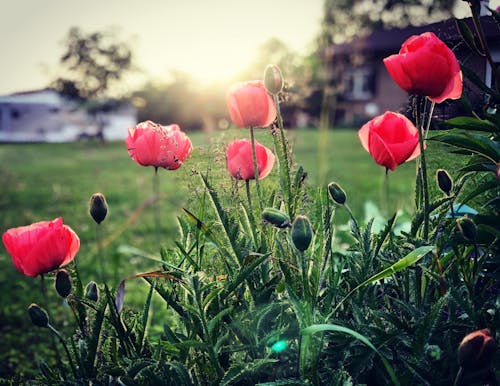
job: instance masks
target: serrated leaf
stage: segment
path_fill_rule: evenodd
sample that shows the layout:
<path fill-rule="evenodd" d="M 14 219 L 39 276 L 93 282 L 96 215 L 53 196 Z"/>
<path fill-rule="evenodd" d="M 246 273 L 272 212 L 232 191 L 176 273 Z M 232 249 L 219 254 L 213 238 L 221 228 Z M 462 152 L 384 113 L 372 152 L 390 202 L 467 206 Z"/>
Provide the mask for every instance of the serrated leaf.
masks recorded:
<path fill-rule="evenodd" d="M 385 358 L 369 340 L 363 335 L 349 328 L 342 326 L 334 324 L 316 324 L 301 330 L 301 334 L 306 335 L 311 335 L 320 332 L 324 332 L 328 331 L 333 332 L 339 332 L 343 333 L 348 334 L 359 340 L 370 348 L 376 353 L 378 354 L 383 363 L 385 368 L 394 384 L 399 385 L 399 381 L 396 376 L 392 367 L 389 363 Z"/>

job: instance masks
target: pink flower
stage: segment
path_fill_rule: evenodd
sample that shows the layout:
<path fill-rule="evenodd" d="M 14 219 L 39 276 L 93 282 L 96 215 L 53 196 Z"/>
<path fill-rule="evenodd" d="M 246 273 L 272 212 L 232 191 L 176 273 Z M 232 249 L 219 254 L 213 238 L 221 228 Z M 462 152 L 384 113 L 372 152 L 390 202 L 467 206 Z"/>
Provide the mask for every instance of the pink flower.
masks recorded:
<path fill-rule="evenodd" d="M 142 166 L 153 166 L 156 168 L 161 167 L 170 170 L 174 170 L 180 167 L 190 155 L 192 151 L 192 144 L 188 136 L 183 132 L 177 124 L 173 124 L 168 126 L 163 126 L 150 121 L 140 122 L 135 128 L 129 128 L 126 143 L 129 154 L 133 160 Z"/>
<path fill-rule="evenodd" d="M 235 179 L 246 180 L 255 179 L 254 166 L 253 162 L 251 141 L 245 139 L 240 140 L 235 140 L 228 144 L 226 155 L 227 159 L 227 166 L 230 173 Z M 259 176 L 259 180 L 265 178 L 271 171 L 275 161 L 275 157 L 271 150 L 260 144 L 256 140 L 255 144 L 256 150 L 256 154 Z"/>
<path fill-rule="evenodd" d="M 387 112 L 382 115 L 376 117 L 368 122 L 359 130 L 358 135 L 365 150 L 369 152 L 375 162 L 393 171 L 399 165 L 418 156 L 420 152 L 418 136 L 418 131 L 411 121 L 401 114 L 392 112 Z"/>
<path fill-rule="evenodd" d="M 458 62 L 452 51 L 431 31 L 420 35 L 413 35 L 403 43 L 398 54 L 392 55 L 384 59 L 384 63 L 389 73 L 398 86 L 411 94 L 426 96 L 432 101 L 440 103 L 447 99 L 460 99 L 462 92 L 462 73 Z"/>
<path fill-rule="evenodd" d="M 267 127 L 275 120 L 277 114 L 275 105 L 273 100 L 266 90 L 262 81 L 249 81 L 234 84 L 228 91 L 226 98 L 228 108 L 231 119 L 235 125 L 241 128 L 256 127 Z"/>
<path fill-rule="evenodd" d="M 63 224 L 62 218 L 57 218 L 52 221 L 43 221 L 31 224 L 31 225 L 8 229 L 2 236 L 2 240 L 5 247 L 12 258 L 13 263 L 18 271 L 25 275 L 33 277 L 52 271 L 67 264 L 73 260 L 79 249 L 80 245 L 80 241 L 76 233 L 68 226 Z"/>

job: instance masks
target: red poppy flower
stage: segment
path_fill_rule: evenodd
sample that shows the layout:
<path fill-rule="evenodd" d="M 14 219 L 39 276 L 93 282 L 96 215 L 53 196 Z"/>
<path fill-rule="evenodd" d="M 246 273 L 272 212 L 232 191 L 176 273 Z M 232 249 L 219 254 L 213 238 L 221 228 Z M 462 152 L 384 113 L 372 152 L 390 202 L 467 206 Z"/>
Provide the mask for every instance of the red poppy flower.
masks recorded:
<path fill-rule="evenodd" d="M 170 170 L 174 170 L 180 167 L 190 155 L 192 151 L 192 144 L 187 135 L 183 132 L 177 124 L 173 124 L 168 126 L 163 126 L 150 121 L 140 122 L 135 128 L 129 128 L 126 143 L 129 154 L 133 160 L 142 166 L 153 166 L 156 168 L 161 167 Z"/>
<path fill-rule="evenodd" d="M 229 90 L 226 97 L 227 104 L 230 116 L 235 125 L 241 128 L 256 127 L 267 127 L 275 120 L 277 114 L 275 105 L 273 100 L 267 91 L 262 81 L 249 81 L 234 84 Z"/>
<path fill-rule="evenodd" d="M 253 162 L 251 141 L 245 139 L 240 140 L 235 140 L 228 144 L 226 155 L 227 159 L 227 166 L 230 173 L 235 179 L 246 180 L 255 179 L 254 166 Z M 257 163 L 259 175 L 259 180 L 265 178 L 271 171 L 275 161 L 275 157 L 271 150 L 255 141 Z"/>
<path fill-rule="evenodd" d="M 420 153 L 418 135 L 418 131 L 411 121 L 401 114 L 392 112 L 387 112 L 382 115 L 376 117 L 371 120 L 361 127 L 358 133 L 362 145 L 370 154 L 377 163 L 393 171 L 399 165 L 418 156 Z"/>
<path fill-rule="evenodd" d="M 489 366 L 493 358 L 497 348 L 496 343 L 490 330 L 488 329 L 483 329 L 481 330 L 477 330 L 466 335 L 461 342 L 458 349 L 458 358 L 460 366 L 470 370 L 478 370 Z"/>
<path fill-rule="evenodd" d="M 404 42 L 398 54 L 392 55 L 384 59 L 384 63 L 389 73 L 398 86 L 411 94 L 426 96 L 432 101 L 440 103 L 447 99 L 460 99 L 462 92 L 462 73 L 458 62 L 452 51 L 431 31 L 420 35 L 412 36 Z"/>
<path fill-rule="evenodd" d="M 79 249 L 80 245 L 80 241 L 76 233 L 68 226 L 63 224 L 62 218 L 58 218 L 52 221 L 43 221 L 31 224 L 31 225 L 12 228 L 3 233 L 2 240 L 5 247 L 12 258 L 13 263 L 18 271 L 28 276 L 35 277 L 40 274 L 49 272 L 65 265 L 73 260 Z"/>

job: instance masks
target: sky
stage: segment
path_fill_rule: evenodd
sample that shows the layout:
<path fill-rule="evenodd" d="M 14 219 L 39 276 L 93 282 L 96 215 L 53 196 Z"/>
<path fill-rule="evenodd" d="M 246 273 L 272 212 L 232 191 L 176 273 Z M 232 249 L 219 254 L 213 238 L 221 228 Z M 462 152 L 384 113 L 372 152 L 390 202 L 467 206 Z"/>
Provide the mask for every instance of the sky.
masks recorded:
<path fill-rule="evenodd" d="M 71 26 L 80 26 L 86 33 L 114 28 L 118 36 L 130 44 L 138 66 L 146 76 L 167 80 L 169 71 L 179 69 L 204 82 L 222 80 L 235 75 L 251 63 L 259 47 L 272 37 L 277 37 L 298 53 L 306 53 L 319 30 L 323 0 L 78 0 L 0 0 L 0 94 L 44 88 L 57 74 L 57 63 L 64 50 L 63 41 Z"/>
<path fill-rule="evenodd" d="M 142 71 L 142 79 L 149 78 L 168 80 L 169 71 L 176 69 L 189 73 L 196 79 L 206 83 L 232 78 L 247 67 L 253 60 L 259 47 L 272 37 L 277 37 L 298 53 L 307 53 L 319 31 L 323 4 L 323 0 L 80 0 L 0 0 L 0 95 L 46 87 L 57 75 L 57 63 L 64 50 L 63 41 L 71 26 L 79 26 L 86 32 L 102 31 L 111 28 L 116 30 L 119 37 L 129 43 L 134 53 L 137 65 Z M 458 17 L 468 16 L 465 1 L 457 1 L 462 10 L 457 13 Z M 500 6 L 500 0 L 491 0 L 491 6 Z"/>

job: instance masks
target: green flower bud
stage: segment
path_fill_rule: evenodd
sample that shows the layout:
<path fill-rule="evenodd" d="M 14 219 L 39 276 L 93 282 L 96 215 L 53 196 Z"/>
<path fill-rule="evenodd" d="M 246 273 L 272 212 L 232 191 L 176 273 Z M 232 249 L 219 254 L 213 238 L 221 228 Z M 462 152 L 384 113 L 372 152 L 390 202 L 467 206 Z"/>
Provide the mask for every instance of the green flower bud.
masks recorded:
<path fill-rule="evenodd" d="M 39 327 L 48 327 L 49 323 L 49 318 L 47 312 L 42 308 L 36 304 L 33 303 L 29 306 L 28 311 L 31 320 L 33 324 Z"/>
<path fill-rule="evenodd" d="M 108 206 L 105 197 L 102 193 L 96 193 L 91 196 L 89 207 L 89 212 L 91 216 L 97 224 L 100 224 L 105 218 L 107 214 L 108 210 Z"/>
<path fill-rule="evenodd" d="M 95 301 L 95 302 L 98 301 L 99 295 L 99 291 L 96 282 L 92 281 L 88 283 L 85 288 L 85 297 L 90 300 Z"/>
<path fill-rule="evenodd" d="M 293 243 L 298 250 L 303 251 L 307 250 L 311 242 L 313 234 L 312 227 L 308 218 L 304 216 L 297 216 L 292 226 L 291 235 Z"/>
<path fill-rule="evenodd" d="M 328 191 L 329 195 L 333 202 L 339 205 L 344 205 L 346 201 L 346 194 L 345 192 L 339 184 L 335 182 L 332 182 L 328 184 Z"/>
<path fill-rule="evenodd" d="M 65 298 L 71 293 L 72 285 L 72 280 L 70 275 L 66 270 L 62 269 L 57 272 L 55 280 L 55 287 L 57 292 L 61 297 Z"/>
<path fill-rule="evenodd" d="M 458 347 L 458 359 L 460 366 L 465 369 L 475 371 L 489 367 L 493 359 L 497 346 L 495 341 L 489 329 L 483 329 L 481 330 L 477 330 L 465 336 Z"/>
<path fill-rule="evenodd" d="M 273 208 L 265 208 L 262 213 L 262 219 L 266 222 L 278 228 L 285 228 L 290 226 L 290 218 L 284 213 L 277 209 Z"/>
<path fill-rule="evenodd" d="M 470 218 L 466 217 L 462 217 L 458 219 L 457 220 L 457 225 L 462 235 L 466 240 L 470 241 L 474 241 L 476 238 L 477 233 L 477 229 L 475 224 Z"/>
<path fill-rule="evenodd" d="M 282 74 L 278 66 L 274 65 L 268 65 L 265 70 L 264 77 L 264 83 L 265 87 L 269 93 L 274 95 L 279 93 L 283 87 L 283 79 Z"/>
<path fill-rule="evenodd" d="M 453 182 L 451 177 L 447 171 L 443 169 L 438 169 L 436 172 L 436 179 L 438 187 L 447 195 L 449 196 L 450 195 L 453 188 Z"/>

